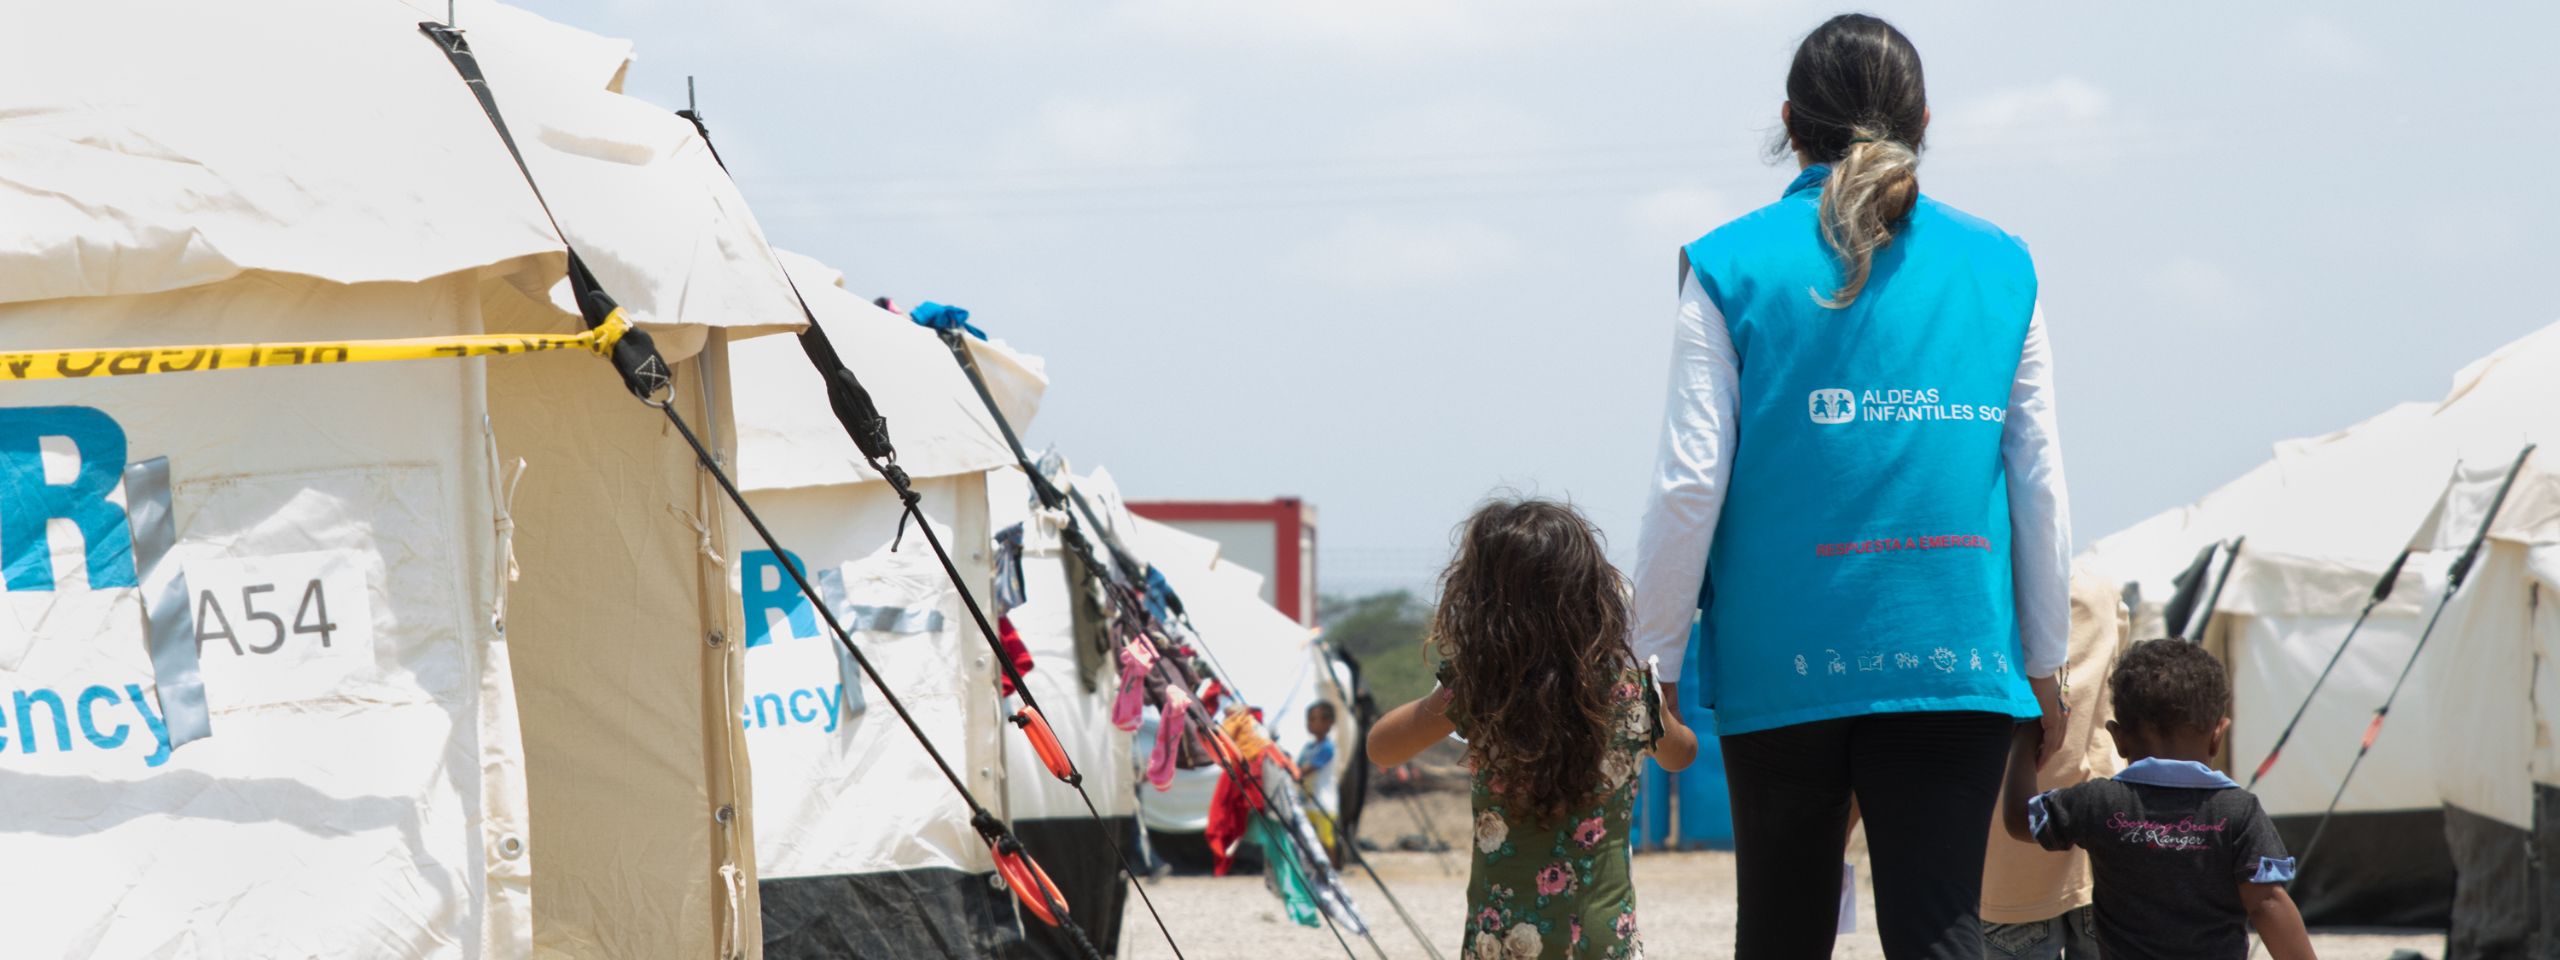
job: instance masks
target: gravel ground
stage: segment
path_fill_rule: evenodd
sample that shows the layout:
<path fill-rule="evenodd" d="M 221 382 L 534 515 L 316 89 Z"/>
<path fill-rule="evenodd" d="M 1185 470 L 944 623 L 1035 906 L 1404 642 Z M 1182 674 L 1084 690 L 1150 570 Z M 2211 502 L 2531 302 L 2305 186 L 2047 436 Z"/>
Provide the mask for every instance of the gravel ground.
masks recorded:
<path fill-rule="evenodd" d="M 1344 956 L 1343 947 L 1326 928 L 1293 927 L 1259 876 L 1171 876 L 1149 887 L 1188 960 L 1317 960 Z M 1639 855 L 1634 864 L 1647 950 L 1655 958 L 1730 958 L 1735 921 L 1733 860 L 1730 853 L 1705 851 Z M 1368 854 L 1373 865 L 1448 960 L 1458 958 L 1466 862 L 1462 851 L 1452 850 L 1444 860 L 1427 853 L 1383 852 Z M 2385 960 L 2398 950 L 2411 948 L 2431 957 L 2443 956 L 2443 935 L 2422 930 L 2369 933 L 2316 932 L 2314 940 L 2322 960 Z M 1385 956 L 1391 960 L 1427 960 L 1428 956 L 1366 875 L 1354 868 L 1348 880 L 1352 894 Z M 1135 960 L 1170 960 L 1172 954 L 1133 897 L 1124 921 L 1121 956 Z M 1363 833 L 1382 842 L 1416 830 L 1415 819 L 1401 800 L 1373 800 Z M 1445 841 L 1459 842 L 1453 831 L 1466 821 L 1463 795 L 1444 793 L 1424 796 L 1429 816 Z M 1834 956 L 1846 960 L 1880 960 L 1885 955 L 1864 922 L 1859 933 L 1841 938 Z M 1872 917 L 1872 902 L 1861 863 L 1860 918 Z M 1378 960 L 1378 954 L 1345 930 L 1361 960 Z"/>

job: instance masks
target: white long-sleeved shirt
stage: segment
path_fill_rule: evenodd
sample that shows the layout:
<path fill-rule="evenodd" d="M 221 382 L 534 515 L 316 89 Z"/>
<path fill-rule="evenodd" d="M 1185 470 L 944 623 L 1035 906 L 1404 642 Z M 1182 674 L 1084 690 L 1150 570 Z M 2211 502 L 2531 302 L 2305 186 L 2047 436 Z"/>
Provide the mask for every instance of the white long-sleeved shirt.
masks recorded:
<path fill-rule="evenodd" d="M 1691 275 L 1683 276 L 1664 426 L 1653 483 L 1639 533 L 1634 582 L 1634 649 L 1640 659 L 1659 656 L 1664 680 L 1679 678 L 1714 537 L 1728 488 L 1735 441 L 1739 359 L 1723 315 Z M 2000 450 L 2009 486 L 2015 604 L 2027 676 L 2049 677 L 2067 661 L 2071 535 L 2054 399 L 2051 351 L 2040 306 L 2032 314 L 2011 393 Z"/>

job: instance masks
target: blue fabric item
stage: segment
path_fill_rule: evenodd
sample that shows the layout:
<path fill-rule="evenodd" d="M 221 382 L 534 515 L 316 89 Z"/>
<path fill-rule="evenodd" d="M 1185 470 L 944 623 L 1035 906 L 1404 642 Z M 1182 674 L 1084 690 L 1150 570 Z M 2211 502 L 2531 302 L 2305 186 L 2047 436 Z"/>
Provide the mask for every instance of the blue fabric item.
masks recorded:
<path fill-rule="evenodd" d="M 2051 795 L 2051 791 L 2033 796 L 2028 802 L 2027 814 L 2030 836 L 2041 837 L 2050 820 L 2050 814 L 2046 805 L 2047 798 Z"/>
<path fill-rule="evenodd" d="M 2260 857 L 2257 870 L 2250 882 L 2261 884 L 2275 884 L 2288 883 L 2295 879 L 2297 868 L 2296 858 L 2290 857 L 2280 858 Z"/>
<path fill-rule="evenodd" d="M 2237 788 L 2238 784 L 2222 772 L 2197 761 L 2144 758 L 2130 764 L 2113 779 L 2123 782 L 2173 788 L 2216 789 Z"/>
<path fill-rule="evenodd" d="M 1149 564 L 1146 573 L 1146 594 L 1145 601 L 1151 614 L 1158 623 L 1172 623 L 1170 600 L 1173 592 L 1171 586 L 1158 569 Z"/>
<path fill-rule="evenodd" d="M 1312 774 L 1333 762 L 1337 753 L 1337 749 L 1330 739 L 1315 740 L 1302 750 L 1296 762 L 1302 773 Z"/>
<path fill-rule="evenodd" d="M 1828 167 L 1806 167 L 1778 201 L 1726 224 L 1684 249 L 1700 287 L 1722 313 L 1740 361 L 1731 479 L 1701 588 L 1705 694 L 1724 736 L 1860 714 L 1983 710 L 2027 719 L 2039 714 L 2025 678 L 2014 607 L 2007 483 L 1999 451 L 2006 412 L 2036 297 L 2035 271 L 2023 242 L 1991 225 L 1923 196 L 1891 242 L 1875 254 L 1869 284 L 1850 306 L 1832 310 L 1815 301 L 1837 289 L 1841 265 L 1818 233 L 1818 206 Z"/>
<path fill-rule="evenodd" d="M 964 308 L 928 301 L 911 310 L 908 317 L 918 325 L 938 330 L 962 330 L 982 341 L 988 339 L 984 332 L 968 322 L 970 312 Z"/>
<path fill-rule="evenodd" d="M 1698 739 L 1698 753 L 1691 766 L 1670 778 L 1677 796 L 1679 812 L 1676 841 L 1683 849 L 1705 848 L 1731 850 L 1735 841 L 1731 797 L 1720 738 L 1704 735 Z M 1679 679 L 1683 691 L 1703 689 L 1696 672 L 1706 659 L 1700 651 L 1700 632 L 1693 626 L 1690 644 Z M 1684 696 L 1678 709 L 1682 722 L 1695 730 L 1716 730 L 1715 712 L 1699 704 L 1696 696 Z"/>

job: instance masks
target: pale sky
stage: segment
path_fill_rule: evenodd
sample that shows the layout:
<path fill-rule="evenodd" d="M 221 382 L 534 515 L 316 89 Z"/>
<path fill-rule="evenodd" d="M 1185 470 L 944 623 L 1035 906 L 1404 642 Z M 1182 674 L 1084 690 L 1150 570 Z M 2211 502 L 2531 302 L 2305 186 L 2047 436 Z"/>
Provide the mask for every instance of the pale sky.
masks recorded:
<path fill-rule="evenodd" d="M 2336 429 L 2400 401 L 2437 399 L 2460 365 L 2555 319 L 2548 292 L 2560 243 L 2560 80 L 2550 55 L 2560 4 L 2028 5 L 2009 3 L 1526 3 L 1509 0 L 1087 0 L 528 1 L 546 16 L 638 44 L 628 92 L 674 108 L 694 74 L 716 140 L 774 242 L 840 267 L 857 293 L 966 305 L 982 328 L 1046 359 L 1054 382 L 1030 441 L 1059 446 L 1079 469 L 1107 465 L 1134 498 L 1304 497 L 1321 509 L 1319 582 L 1331 591 L 1427 580 L 1469 505 L 1498 486 L 1573 498 L 1630 557 L 1661 421 L 1678 245 L 1775 196 L 1794 170 L 1763 159 L 1795 41 L 1829 14 L 1860 8 L 1896 22 L 1922 51 L 1935 118 L 1921 172 L 1923 191 L 2022 235 L 2035 253 L 2053 342 L 2078 543 L 2194 498 L 2265 458 L 2272 441 Z"/>

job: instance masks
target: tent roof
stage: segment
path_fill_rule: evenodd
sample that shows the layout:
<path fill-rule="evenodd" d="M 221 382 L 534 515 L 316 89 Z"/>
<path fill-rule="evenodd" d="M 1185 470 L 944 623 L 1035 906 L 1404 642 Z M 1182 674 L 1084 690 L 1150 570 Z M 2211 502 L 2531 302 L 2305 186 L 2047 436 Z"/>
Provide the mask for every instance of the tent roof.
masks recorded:
<path fill-rule="evenodd" d="M 48 40 L 16 44 L 0 62 L 0 85 L 10 90 L 11 114 L 0 132 L 0 244 L 0 302 L 149 293 L 215 282 L 255 269 L 346 283 L 417 280 L 560 249 L 538 209 L 448 62 L 417 30 L 418 13 L 397 3 L 294 0 L 236 6 L 103 0 L 95 3 L 43 4 L 16 11 L 15 35 Z"/>
<path fill-rule="evenodd" d="M 2351 613 L 2368 597 L 2375 579 L 2417 532 L 2419 550 L 2440 549 L 2432 515 L 2457 462 L 2501 474 L 2527 438 L 2560 436 L 2551 426 L 2560 422 L 2560 324 L 2535 332 L 2464 368 L 2442 402 L 2403 404 L 2335 434 L 2278 444 L 2275 458 L 2190 505 L 2166 512 L 2093 544 L 2088 556 L 2111 576 L 2140 582 L 2146 596 L 2167 597 L 2168 582 L 2206 542 L 2245 535 L 2249 538 L 2225 595 L 2226 608 L 2248 612 Z M 2415 592 L 2394 591 L 2393 604 L 2417 604 Z"/>
<path fill-rule="evenodd" d="M 2166 601 L 2174 588 L 2171 582 L 2206 544 L 2247 535 L 2243 567 L 2281 557 L 2295 558 L 2292 570 L 2327 570 L 2353 581 L 2359 569 L 2381 570 L 2424 513 L 2423 491 L 2443 478 L 2439 470 L 2416 476 L 2394 459 L 2431 410 L 2426 403 L 2404 403 L 2354 425 L 2326 435 L 2279 442 L 2268 460 L 2193 503 L 2165 511 L 2093 544 L 2083 557 L 2112 578 L 2137 582 L 2148 601 Z M 2349 524 L 2336 523 L 2337 510 L 2351 503 L 2360 520 Z M 2356 590 L 2370 589 L 2369 579 Z"/>
<path fill-rule="evenodd" d="M 2411 542 L 2414 549 L 2433 551 L 2463 550 L 2480 528 L 2513 464 L 2511 460 L 2466 462 L 2448 483 L 2425 524 Z M 2535 545 L 2560 544 L 2560 458 L 2560 450 L 2537 450 L 2516 472 L 2514 483 L 2488 531 L 2489 538 Z"/>
<path fill-rule="evenodd" d="M 2532 544 L 2560 543 L 2560 366 L 2560 323 L 2521 339 L 2464 369 L 2436 417 L 2449 445 L 2463 457 L 2463 465 L 2446 488 L 2412 546 L 2428 550 L 2461 549 L 2477 531 L 2517 454 L 2527 442 L 2543 445 L 2524 463 L 2490 533 L 2491 537 Z"/>
<path fill-rule="evenodd" d="M 524 280 L 568 317 L 561 243 L 465 84 L 418 26 L 428 2 L 293 0 L 230 6 L 147 4 L 132 0 L 31 7 L 15 29 L 54 40 L 20 45 L 0 66 L 14 106 L 0 139 L 0 227 L 0 302 L 144 294 L 207 284 L 257 271 L 341 283 L 419 280 L 533 256 L 541 267 Z M 687 121 L 616 92 L 630 47 L 491 2 L 464 3 L 460 18 L 517 140 L 572 241 L 636 321 L 661 326 L 725 326 L 752 332 L 797 327 L 798 317 L 752 217 Z M 150 69 L 97 69 L 98 62 L 151 65 Z"/>
<path fill-rule="evenodd" d="M 636 322 L 662 326 L 726 327 L 737 338 L 798 329 L 804 322 L 784 274 L 746 202 L 691 123 L 666 109 L 618 92 L 632 54 L 628 42 L 606 39 L 503 4 L 481 0 L 461 4 L 456 15 L 533 174 L 572 245 Z M 576 312 L 564 283 L 551 288 L 553 304 L 568 314 Z M 439 17 L 444 5 L 428 0 L 406 1 Z M 484 119 L 482 140 L 505 160 Z M 444 68 L 458 96 L 460 81 Z"/>
<path fill-rule="evenodd" d="M 782 258 L 843 361 L 859 377 L 886 418 L 903 467 L 918 478 L 984 471 L 1014 464 L 1015 459 L 980 397 L 935 334 L 842 288 L 842 273 L 801 255 L 785 252 Z M 739 437 L 740 481 L 748 489 L 774 489 L 875 481 L 881 478 L 871 472 L 828 405 L 824 383 L 793 340 L 769 338 L 741 343 L 733 347 L 731 385 Z M 976 351 L 983 369 L 1001 365 L 1015 373 L 1012 390 L 1035 405 L 1042 380 L 1037 362 L 994 347 Z M 1014 423 L 1027 424 L 1027 410 Z"/>

